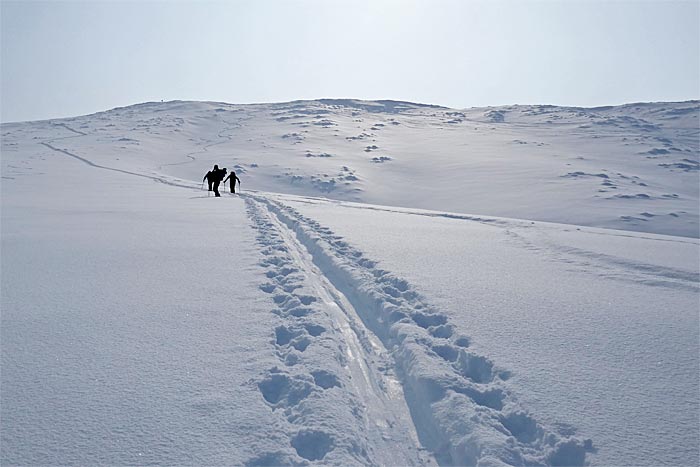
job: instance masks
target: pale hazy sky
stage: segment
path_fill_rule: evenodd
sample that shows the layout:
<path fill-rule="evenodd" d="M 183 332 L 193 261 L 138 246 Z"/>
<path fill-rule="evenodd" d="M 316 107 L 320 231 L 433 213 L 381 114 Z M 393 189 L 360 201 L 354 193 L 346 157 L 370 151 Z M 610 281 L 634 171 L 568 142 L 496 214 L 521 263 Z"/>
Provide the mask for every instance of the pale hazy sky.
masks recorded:
<path fill-rule="evenodd" d="M 358 0 L 354 1 L 312 0 L 167 1 L 14 2 L 1 0 L 0 117 L 4 122 L 74 116 L 145 101 L 182 99 L 223 101 L 234 103 L 273 102 L 326 97 L 403 100 L 444 105 L 458 108 L 519 103 L 592 106 L 644 101 L 697 99 L 700 94 L 700 1 L 580 1 Z"/>

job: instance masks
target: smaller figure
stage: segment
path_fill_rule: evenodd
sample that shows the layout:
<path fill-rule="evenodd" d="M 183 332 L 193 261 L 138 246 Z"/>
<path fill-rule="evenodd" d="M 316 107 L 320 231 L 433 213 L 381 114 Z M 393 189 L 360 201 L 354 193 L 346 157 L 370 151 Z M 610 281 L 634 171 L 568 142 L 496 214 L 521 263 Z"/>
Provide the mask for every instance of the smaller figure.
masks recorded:
<path fill-rule="evenodd" d="M 224 182 L 225 185 L 226 181 L 230 179 L 230 187 L 231 193 L 235 193 L 235 188 L 236 180 L 238 181 L 239 185 L 239 192 L 240 190 L 240 180 L 236 175 L 235 171 L 232 170 L 229 175 Z"/>

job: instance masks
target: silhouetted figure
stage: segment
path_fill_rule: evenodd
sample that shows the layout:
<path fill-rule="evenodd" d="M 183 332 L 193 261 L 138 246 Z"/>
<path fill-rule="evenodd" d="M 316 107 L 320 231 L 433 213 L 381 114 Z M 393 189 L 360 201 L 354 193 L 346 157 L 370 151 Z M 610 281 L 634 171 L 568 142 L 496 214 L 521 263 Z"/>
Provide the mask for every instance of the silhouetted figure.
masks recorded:
<path fill-rule="evenodd" d="M 222 168 L 215 173 L 215 176 L 213 185 L 213 189 L 216 197 L 220 197 L 220 194 L 218 190 L 219 186 L 219 185 L 226 175 L 227 171 L 227 169 L 226 168 Z"/>
<path fill-rule="evenodd" d="M 204 176 L 203 181 L 203 182 L 206 180 L 208 184 L 208 191 L 212 191 L 213 182 L 213 178 L 212 171 L 210 171 Z"/>
<path fill-rule="evenodd" d="M 236 175 L 235 171 L 232 170 L 228 177 L 223 181 L 225 185 L 226 181 L 230 179 L 230 187 L 231 193 L 235 193 L 235 188 L 236 180 L 238 181 L 239 185 L 239 192 L 240 190 L 240 180 Z"/>
<path fill-rule="evenodd" d="M 219 185 L 226 175 L 227 168 L 219 169 L 218 165 L 214 165 L 214 169 L 210 171 L 204 176 L 203 181 L 206 180 L 208 184 L 209 191 L 214 191 L 215 197 L 220 197 L 220 194 L 218 190 Z"/>

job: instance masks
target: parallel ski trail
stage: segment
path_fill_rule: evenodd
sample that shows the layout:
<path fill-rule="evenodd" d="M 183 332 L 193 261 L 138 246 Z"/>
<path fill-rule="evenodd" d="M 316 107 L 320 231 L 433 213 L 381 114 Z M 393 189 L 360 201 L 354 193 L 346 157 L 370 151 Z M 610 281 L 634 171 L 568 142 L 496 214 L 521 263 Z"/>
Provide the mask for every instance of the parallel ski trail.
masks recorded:
<path fill-rule="evenodd" d="M 362 412 L 363 425 L 360 430 L 372 446 L 372 462 L 381 465 L 429 465 L 435 463 L 424 453 L 420 453 L 420 445 L 399 382 L 389 369 L 390 359 L 381 343 L 370 333 L 366 332 L 355 310 L 346 297 L 337 289 L 332 284 L 314 264 L 310 254 L 299 242 L 293 232 L 268 210 L 264 203 L 248 201 L 255 204 L 257 209 L 265 214 L 274 232 L 279 235 L 297 273 L 304 276 L 304 292 L 319 299 L 317 304 L 330 319 L 337 340 L 341 342 L 344 354 L 343 365 L 349 376 L 352 391 L 359 399 Z"/>

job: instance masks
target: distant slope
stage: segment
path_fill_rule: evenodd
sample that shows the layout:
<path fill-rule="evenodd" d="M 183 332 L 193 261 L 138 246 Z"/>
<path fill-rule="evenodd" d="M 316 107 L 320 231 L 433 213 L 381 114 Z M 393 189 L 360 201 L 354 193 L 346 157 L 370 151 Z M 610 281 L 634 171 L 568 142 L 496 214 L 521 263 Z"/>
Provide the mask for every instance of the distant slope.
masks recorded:
<path fill-rule="evenodd" d="M 700 176 L 700 102 L 694 101 L 671 103 L 640 103 L 611 107 L 581 108 L 538 105 L 493 107 L 458 110 L 431 105 L 385 100 L 324 99 L 273 104 L 235 105 L 223 103 L 178 101 L 145 103 L 80 117 L 57 120 L 2 125 L 3 177 L 20 177 L 24 172 L 9 156 L 21 146 L 43 142 L 53 144 L 91 162 L 116 169 L 135 166 L 157 173 L 189 180 L 199 180 L 214 163 L 236 170 L 243 182 L 243 188 L 396 206 L 547 221 L 693 237 L 699 237 L 698 211 Z"/>

